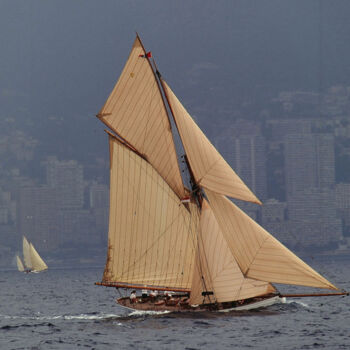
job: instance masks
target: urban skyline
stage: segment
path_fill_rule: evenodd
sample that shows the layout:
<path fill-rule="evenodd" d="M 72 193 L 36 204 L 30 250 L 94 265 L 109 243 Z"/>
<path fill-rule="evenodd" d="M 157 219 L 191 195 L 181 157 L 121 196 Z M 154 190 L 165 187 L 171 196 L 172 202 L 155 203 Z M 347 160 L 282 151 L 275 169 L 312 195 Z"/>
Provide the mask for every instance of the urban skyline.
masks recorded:
<path fill-rule="evenodd" d="M 350 229 L 349 215 L 350 205 L 346 199 L 350 192 L 350 183 L 336 180 L 336 158 L 340 158 L 335 149 L 341 139 L 345 146 L 338 153 L 347 154 L 347 134 L 344 135 L 344 110 L 340 107 L 338 117 L 331 119 L 325 118 L 293 119 L 289 117 L 285 119 L 267 119 L 258 122 L 238 119 L 231 124 L 229 128 L 217 130 L 212 141 L 237 173 L 258 196 L 264 202 L 262 207 L 247 203 L 239 203 L 249 214 L 279 239 L 293 249 L 336 251 L 349 249 Z M 2 256 L 8 256 L 18 250 L 21 234 L 27 234 L 40 251 L 52 254 L 60 250 L 75 254 L 74 249 L 85 245 L 87 249 L 103 251 L 108 229 L 108 173 L 107 160 L 101 160 L 93 166 L 95 175 L 89 178 L 86 175 L 88 166 L 75 160 L 60 160 L 55 156 L 50 156 L 40 160 L 41 176 L 36 177 L 24 176 L 18 168 L 2 169 L 0 180 L 0 225 L 2 232 Z M 308 101 L 307 96 L 299 92 L 296 99 L 289 97 L 288 109 L 297 104 L 302 95 Z M 283 184 L 277 193 L 267 185 L 272 177 L 275 184 Z M 12 149 L 13 154 L 22 159 L 22 146 Z M 25 154 L 29 162 L 35 158 L 35 148 Z M 277 153 L 281 153 L 278 161 L 271 167 L 271 161 Z M 29 144 L 23 136 L 19 134 L 23 144 Z M 105 177 L 96 176 L 102 172 L 105 171 Z M 37 143 L 33 138 L 29 138 L 31 144 Z"/>

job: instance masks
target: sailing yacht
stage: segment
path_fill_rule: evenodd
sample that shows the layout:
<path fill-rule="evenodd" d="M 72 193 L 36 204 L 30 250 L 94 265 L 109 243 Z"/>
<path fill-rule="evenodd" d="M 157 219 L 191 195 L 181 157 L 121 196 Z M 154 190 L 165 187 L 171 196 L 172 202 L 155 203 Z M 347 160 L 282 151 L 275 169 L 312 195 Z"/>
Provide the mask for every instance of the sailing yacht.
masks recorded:
<path fill-rule="evenodd" d="M 21 259 L 17 254 L 16 259 L 18 271 L 23 272 L 29 273 L 30 272 L 37 273 L 48 269 L 48 267 L 41 257 L 40 256 L 34 247 L 34 245 L 27 240 L 25 236 L 23 236 L 23 262 Z"/>
<path fill-rule="evenodd" d="M 117 298 L 117 304 L 128 308 L 141 310 L 202 311 L 210 310 L 217 311 L 244 310 L 271 305 L 286 300 L 272 283 L 306 286 L 327 289 L 335 292 L 312 294 L 317 295 L 343 295 L 347 293 L 340 290 L 295 255 L 233 203 L 232 198 L 261 205 L 260 201 L 222 157 L 195 122 L 160 73 L 150 52 L 146 51 L 139 36 L 137 35 L 126 63 L 117 83 L 97 116 L 108 128 L 110 159 L 110 207 L 107 258 L 102 280 L 97 285 L 129 290 L 131 294 Z M 175 134 L 181 139 L 181 147 L 175 147 Z M 176 149 L 182 148 L 184 154 L 177 154 Z"/>

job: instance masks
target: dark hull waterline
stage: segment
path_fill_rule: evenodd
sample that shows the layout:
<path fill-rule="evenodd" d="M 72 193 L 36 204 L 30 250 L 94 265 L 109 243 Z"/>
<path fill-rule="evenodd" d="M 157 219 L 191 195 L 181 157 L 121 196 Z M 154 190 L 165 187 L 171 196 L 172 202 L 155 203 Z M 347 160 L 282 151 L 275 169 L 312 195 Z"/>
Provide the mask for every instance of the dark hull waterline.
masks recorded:
<path fill-rule="evenodd" d="M 116 301 L 120 306 L 133 310 L 144 311 L 169 312 L 202 312 L 207 311 L 218 312 L 239 311 L 255 309 L 270 306 L 277 303 L 284 303 L 286 299 L 275 294 L 270 294 L 268 295 L 249 299 L 240 301 L 195 305 L 190 305 L 187 299 L 180 295 L 174 295 L 171 299 L 161 296 L 152 299 L 148 297 L 147 298 L 137 297 L 136 301 L 132 302 L 129 297 L 118 298 Z"/>

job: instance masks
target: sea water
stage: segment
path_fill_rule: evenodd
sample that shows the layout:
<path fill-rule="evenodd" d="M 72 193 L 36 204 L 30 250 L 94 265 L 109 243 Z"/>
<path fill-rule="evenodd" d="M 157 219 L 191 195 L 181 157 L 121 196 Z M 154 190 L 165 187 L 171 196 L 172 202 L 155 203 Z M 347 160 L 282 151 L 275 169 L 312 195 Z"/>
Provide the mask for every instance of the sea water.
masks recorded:
<path fill-rule="evenodd" d="M 14 271 L 0 271 L 0 349 L 153 349 L 320 349 L 350 349 L 350 297 L 333 297 L 289 299 L 286 303 L 255 311 L 220 313 L 193 313 L 189 314 L 138 312 L 127 311 L 116 304 L 114 299 L 119 296 L 114 288 L 109 288 L 93 285 L 101 279 L 103 267 L 75 269 L 51 269 L 41 274 L 25 274 Z M 350 290 L 350 260 L 324 260 L 315 262 L 313 266 L 320 272 L 324 274 L 337 286 Z"/>

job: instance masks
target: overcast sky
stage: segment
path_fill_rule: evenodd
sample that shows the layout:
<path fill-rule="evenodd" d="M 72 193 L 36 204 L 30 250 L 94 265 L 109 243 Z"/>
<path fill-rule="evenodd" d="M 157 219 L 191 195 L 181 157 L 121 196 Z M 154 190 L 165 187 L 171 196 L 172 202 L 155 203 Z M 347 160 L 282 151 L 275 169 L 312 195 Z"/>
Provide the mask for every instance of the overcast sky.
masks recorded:
<path fill-rule="evenodd" d="M 9 115 L 30 118 L 35 115 L 64 115 L 75 114 L 93 116 L 98 112 L 112 88 L 126 60 L 135 35 L 135 30 L 139 33 L 147 49 L 152 51 L 160 70 L 181 99 L 185 82 L 194 74 L 208 75 L 210 83 L 214 85 L 224 81 L 228 89 L 245 89 L 247 93 L 266 90 L 277 91 L 292 89 L 309 89 L 320 90 L 334 84 L 350 84 L 350 1 L 346 0 L 214 0 L 189 1 L 185 0 L 139 0 L 98 0 L 0 0 L 0 116 Z"/>

